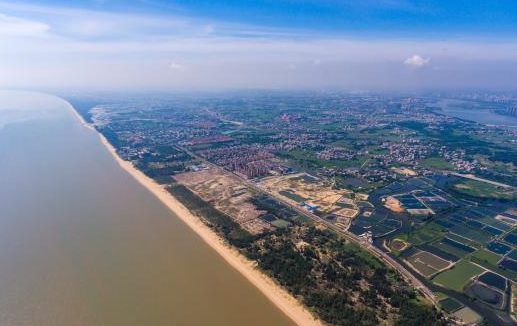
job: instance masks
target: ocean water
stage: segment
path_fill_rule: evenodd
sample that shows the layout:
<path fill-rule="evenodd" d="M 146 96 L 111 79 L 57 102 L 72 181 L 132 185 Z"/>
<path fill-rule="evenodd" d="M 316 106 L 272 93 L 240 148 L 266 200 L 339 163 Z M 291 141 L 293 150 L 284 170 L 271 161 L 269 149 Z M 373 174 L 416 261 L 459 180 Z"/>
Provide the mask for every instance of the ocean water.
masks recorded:
<path fill-rule="evenodd" d="M 0 96 L 0 326 L 36 325 L 40 326 L 79 325 L 111 326 L 236 325 L 294 325 L 291 321 L 242 276 L 233 269 L 150 193 L 122 170 L 101 143 L 96 132 L 81 125 L 63 100 L 43 94 L 1 91 Z"/>

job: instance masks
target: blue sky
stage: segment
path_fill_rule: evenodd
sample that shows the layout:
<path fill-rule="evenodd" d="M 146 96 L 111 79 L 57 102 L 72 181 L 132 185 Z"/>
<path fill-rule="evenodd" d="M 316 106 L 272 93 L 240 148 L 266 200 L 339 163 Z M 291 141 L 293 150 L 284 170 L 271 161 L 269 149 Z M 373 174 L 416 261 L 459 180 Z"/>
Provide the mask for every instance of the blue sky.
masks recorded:
<path fill-rule="evenodd" d="M 511 0 L 360 0 L 188 0 L 165 1 L 159 0 L 122 1 L 118 0 L 70 0 L 59 1 L 31 2 L 45 5 L 66 6 L 116 12 L 183 15 L 215 20 L 281 28 L 291 28 L 322 33 L 354 35 L 353 34 L 376 36 L 423 36 L 448 37 L 452 35 L 460 37 L 512 36 L 517 30 L 517 1 Z"/>
<path fill-rule="evenodd" d="M 493 90 L 517 90 L 517 0 L 437 0 L 433 1 L 413 0 L 262 0 L 258 1 L 240 0 L 211 1 L 205 0 L 136 0 L 0 1 L 0 86 L 24 88 L 37 87 L 87 89 L 151 89 L 164 90 L 220 88 L 298 88 L 361 90 L 488 89 Z"/>

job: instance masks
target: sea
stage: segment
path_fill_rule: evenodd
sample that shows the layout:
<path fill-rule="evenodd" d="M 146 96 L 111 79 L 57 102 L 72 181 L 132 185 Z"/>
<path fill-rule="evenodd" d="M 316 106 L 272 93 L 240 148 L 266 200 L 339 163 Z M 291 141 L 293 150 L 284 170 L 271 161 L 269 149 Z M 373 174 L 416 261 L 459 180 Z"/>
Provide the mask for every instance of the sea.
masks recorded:
<path fill-rule="evenodd" d="M 145 188 L 122 169 L 101 142 L 96 131 L 82 125 L 65 100 L 46 94 L 16 91 L 0 91 L 0 325 L 5 326 L 192 326 L 295 325 L 292 321 L 222 258 Z"/>

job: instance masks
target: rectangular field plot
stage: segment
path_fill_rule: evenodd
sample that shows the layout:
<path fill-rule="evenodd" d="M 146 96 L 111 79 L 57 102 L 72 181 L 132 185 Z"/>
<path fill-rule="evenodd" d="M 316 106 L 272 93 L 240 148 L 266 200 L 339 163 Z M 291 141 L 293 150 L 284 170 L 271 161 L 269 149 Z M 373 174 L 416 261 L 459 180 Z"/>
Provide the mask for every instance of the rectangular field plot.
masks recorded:
<path fill-rule="evenodd" d="M 478 280 L 479 281 L 487 285 L 498 289 L 502 291 L 506 290 L 506 279 L 494 273 L 490 272 L 486 272 L 479 277 Z"/>
<path fill-rule="evenodd" d="M 505 258 L 499 265 L 500 266 L 504 268 L 512 270 L 517 272 L 517 261 L 510 259 Z"/>
<path fill-rule="evenodd" d="M 473 248 L 460 242 L 455 241 L 449 238 L 446 237 L 441 241 L 449 245 L 465 251 L 470 252 L 474 252 L 475 250 L 475 248 Z"/>
<path fill-rule="evenodd" d="M 436 220 L 435 223 L 436 223 L 443 227 L 448 229 L 453 227 L 456 225 L 454 224 L 444 220 Z"/>
<path fill-rule="evenodd" d="M 429 242 L 440 237 L 443 231 L 443 227 L 435 223 L 430 223 L 416 231 L 411 233 L 408 238 L 409 242 L 415 245 L 424 243 Z"/>
<path fill-rule="evenodd" d="M 486 216 L 480 212 L 479 212 L 475 210 L 469 210 L 465 212 L 464 211 L 464 215 L 468 217 L 468 218 L 475 219 L 480 219 Z"/>
<path fill-rule="evenodd" d="M 455 241 L 466 245 L 471 246 L 475 245 L 475 243 L 474 242 L 470 240 L 455 234 L 451 233 L 447 233 L 446 236 L 448 238 Z"/>
<path fill-rule="evenodd" d="M 516 226 L 517 224 L 517 220 L 515 218 L 511 218 L 507 216 L 505 216 L 501 214 L 500 214 L 495 217 L 496 220 L 501 221 L 512 226 Z"/>
<path fill-rule="evenodd" d="M 501 213 L 502 216 L 503 214 L 503 216 L 517 220 L 517 215 L 512 213 L 508 211 Z"/>
<path fill-rule="evenodd" d="M 448 313 L 452 313 L 464 307 L 460 302 L 452 298 L 449 297 L 439 301 L 440 306 L 441 304 L 442 309 Z"/>
<path fill-rule="evenodd" d="M 508 234 L 508 235 L 504 237 L 504 240 L 509 243 L 515 245 L 517 245 L 517 235 L 516 235 L 512 233 Z"/>
<path fill-rule="evenodd" d="M 470 226 L 475 228 L 480 229 L 486 226 L 485 225 L 485 224 L 479 222 L 475 220 L 470 220 L 465 223 Z"/>
<path fill-rule="evenodd" d="M 517 250 L 513 250 L 513 251 L 509 253 L 507 257 L 512 259 L 517 260 Z"/>
<path fill-rule="evenodd" d="M 487 261 L 488 263 L 493 265 L 497 265 L 497 264 L 501 258 L 500 256 L 492 252 L 488 251 L 484 249 L 480 249 L 473 254 L 473 256 L 481 260 Z"/>
<path fill-rule="evenodd" d="M 461 292 L 470 279 L 480 274 L 485 271 L 483 269 L 467 261 L 463 260 L 455 265 L 452 269 L 446 271 L 439 274 L 433 278 L 433 282 L 439 284 L 456 291 Z"/>
<path fill-rule="evenodd" d="M 448 218 L 457 222 L 462 223 L 467 221 L 467 218 L 464 217 L 458 214 L 453 214 L 449 216 L 448 217 Z"/>
<path fill-rule="evenodd" d="M 502 255 L 504 255 L 513 249 L 511 247 L 499 242 L 491 242 L 487 244 L 487 249 L 493 252 Z"/>
<path fill-rule="evenodd" d="M 414 196 L 422 202 L 428 207 L 432 209 L 432 210 L 436 212 L 442 210 L 444 210 L 453 206 L 453 204 L 452 204 L 444 198 L 440 196 L 430 192 L 416 192 L 415 191 Z"/>
<path fill-rule="evenodd" d="M 424 209 L 428 208 L 424 205 L 417 199 L 413 196 L 409 194 L 408 195 L 396 196 L 392 196 L 394 197 L 400 202 L 405 209 Z"/>
<path fill-rule="evenodd" d="M 483 230 L 484 231 L 496 236 L 500 235 L 505 232 L 504 231 L 494 227 L 488 225 L 484 227 Z"/>
<path fill-rule="evenodd" d="M 471 309 L 467 307 L 464 307 L 452 314 L 461 320 L 466 324 L 471 324 L 479 322 L 481 320 L 481 316 Z"/>
<path fill-rule="evenodd" d="M 412 265 L 415 270 L 424 276 L 428 277 L 446 268 L 450 265 L 450 262 L 443 259 L 437 256 L 425 251 L 419 251 L 406 260 Z"/>
<path fill-rule="evenodd" d="M 448 209 L 449 208 L 453 206 L 448 202 L 446 202 L 434 201 L 435 202 L 424 201 L 425 204 L 431 209 L 436 212 Z"/>
<path fill-rule="evenodd" d="M 489 218 L 483 218 L 481 221 L 493 227 L 497 228 L 501 230 L 506 231 L 510 230 L 513 227 L 503 222 L 501 222 L 492 217 L 487 217 Z"/>
<path fill-rule="evenodd" d="M 471 253 L 475 251 L 475 249 L 471 247 L 458 242 L 452 240 L 446 237 L 430 245 L 440 250 L 453 255 L 459 258 L 462 258 Z"/>
<path fill-rule="evenodd" d="M 469 297 L 475 298 L 495 307 L 501 308 L 504 303 L 504 295 L 498 290 L 489 287 L 482 283 L 477 282 L 473 282 L 466 288 L 465 292 Z"/>
<path fill-rule="evenodd" d="M 302 197 L 292 192 L 288 191 L 279 191 L 279 194 L 292 200 L 300 203 L 305 201 L 309 199 L 308 198 Z"/>
<path fill-rule="evenodd" d="M 460 235 L 476 242 L 483 243 L 485 243 L 490 240 L 491 236 L 487 233 L 481 231 L 475 230 L 466 226 L 460 225 L 458 225 L 450 229 L 450 231 L 456 234 Z"/>

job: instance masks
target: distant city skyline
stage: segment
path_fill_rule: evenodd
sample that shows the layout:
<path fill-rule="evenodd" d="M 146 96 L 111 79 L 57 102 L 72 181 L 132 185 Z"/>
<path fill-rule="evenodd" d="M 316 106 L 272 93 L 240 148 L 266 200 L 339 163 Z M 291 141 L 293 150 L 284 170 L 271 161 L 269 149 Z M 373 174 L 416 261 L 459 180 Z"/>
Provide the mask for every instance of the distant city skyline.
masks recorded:
<path fill-rule="evenodd" d="M 330 89 L 358 91 L 486 90 L 517 91 L 517 1 L 393 1 L 389 0 L 337 1 L 318 0 L 280 1 L 121 1 L 115 0 L 75 1 L 50 1 L 0 1 L 0 88 L 95 90 L 199 90 L 257 88 L 284 89 Z"/>

